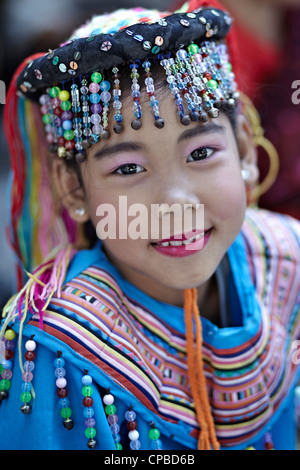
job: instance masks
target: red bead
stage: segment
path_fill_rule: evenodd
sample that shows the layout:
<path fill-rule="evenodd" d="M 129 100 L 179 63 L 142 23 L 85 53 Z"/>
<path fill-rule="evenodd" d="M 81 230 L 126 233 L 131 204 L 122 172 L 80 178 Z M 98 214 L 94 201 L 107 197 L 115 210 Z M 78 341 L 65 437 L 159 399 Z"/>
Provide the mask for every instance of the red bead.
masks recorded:
<path fill-rule="evenodd" d="M 128 421 L 127 424 L 128 431 L 129 430 L 131 431 L 136 429 L 137 427 L 137 422 L 135 421 Z"/>
<path fill-rule="evenodd" d="M 9 360 L 10 359 L 13 357 L 13 351 L 9 349 L 7 350 L 5 350 L 5 359 Z"/>
<path fill-rule="evenodd" d="M 24 356 L 26 357 L 24 358 L 28 361 L 32 361 L 34 360 L 36 356 L 34 352 L 32 351 L 27 351 Z"/>
<path fill-rule="evenodd" d="M 68 140 L 70 141 L 65 141 L 64 145 L 67 150 L 73 150 L 71 149 L 75 148 L 75 141 L 73 140 Z"/>
<path fill-rule="evenodd" d="M 267 450 L 271 450 L 275 447 L 274 446 L 272 442 L 265 442 L 264 445 L 265 449 Z"/>
<path fill-rule="evenodd" d="M 64 146 L 65 145 L 65 141 L 64 137 L 59 137 L 58 140 L 58 145 L 60 146 Z"/>
<path fill-rule="evenodd" d="M 84 397 L 83 400 L 83 405 L 86 407 L 91 407 L 93 405 L 93 401 L 92 397 Z"/>
<path fill-rule="evenodd" d="M 61 398 L 65 398 L 68 394 L 68 393 L 67 389 L 63 388 L 59 388 L 57 391 L 57 395 Z"/>
<path fill-rule="evenodd" d="M 62 109 L 60 107 L 56 107 L 53 111 L 54 114 L 59 117 L 62 113 Z"/>

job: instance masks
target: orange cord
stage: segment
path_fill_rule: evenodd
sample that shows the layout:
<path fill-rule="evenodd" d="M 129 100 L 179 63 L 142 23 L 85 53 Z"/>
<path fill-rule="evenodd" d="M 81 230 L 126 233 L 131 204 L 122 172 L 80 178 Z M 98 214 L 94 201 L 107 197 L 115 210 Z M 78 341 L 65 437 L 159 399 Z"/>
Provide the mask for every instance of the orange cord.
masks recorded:
<path fill-rule="evenodd" d="M 212 450 L 210 449 L 220 450 L 220 445 L 216 437 L 214 423 L 211 411 L 208 397 L 204 372 L 204 366 L 202 356 L 202 329 L 199 311 L 197 303 L 197 292 L 196 288 L 184 290 L 184 305 L 186 329 L 187 347 L 187 362 L 192 393 L 194 401 L 197 418 L 200 426 L 200 432 L 198 442 L 198 450 Z M 196 330 L 196 352 L 194 349 L 193 318 L 194 318 Z"/>

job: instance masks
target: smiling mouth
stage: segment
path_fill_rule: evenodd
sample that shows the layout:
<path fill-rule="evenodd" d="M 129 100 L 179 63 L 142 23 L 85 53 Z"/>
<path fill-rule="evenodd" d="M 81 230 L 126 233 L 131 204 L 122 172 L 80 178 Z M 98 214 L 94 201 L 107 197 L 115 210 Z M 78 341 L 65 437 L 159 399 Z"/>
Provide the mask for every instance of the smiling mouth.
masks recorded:
<path fill-rule="evenodd" d="M 206 234 L 212 230 L 212 228 L 205 230 L 197 233 L 197 234 L 192 236 L 188 238 L 183 234 L 181 235 L 181 239 L 175 239 L 175 236 L 171 237 L 170 239 L 164 240 L 158 242 L 150 243 L 153 245 L 160 247 L 175 247 L 187 245 L 194 243 L 200 239 L 202 239 Z"/>
<path fill-rule="evenodd" d="M 171 246 L 179 246 L 186 245 L 190 244 L 203 237 L 204 233 L 203 231 L 202 233 L 186 240 L 172 240 L 161 242 L 154 243 L 155 245 L 164 247 Z"/>

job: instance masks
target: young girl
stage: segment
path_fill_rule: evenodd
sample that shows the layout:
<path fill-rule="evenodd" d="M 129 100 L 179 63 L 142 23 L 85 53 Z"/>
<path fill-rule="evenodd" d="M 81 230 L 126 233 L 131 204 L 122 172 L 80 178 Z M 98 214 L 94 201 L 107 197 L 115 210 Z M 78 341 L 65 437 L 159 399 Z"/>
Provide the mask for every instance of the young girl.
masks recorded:
<path fill-rule="evenodd" d="M 7 98 L 6 131 L 12 156 L 13 174 L 10 238 L 18 256 L 19 291 L 4 308 L 2 354 L 0 423 L 2 449 L 202 450 L 211 449 L 295 449 L 296 433 L 294 396 L 297 378 L 297 337 L 299 333 L 299 223 L 290 218 L 246 206 L 257 179 L 256 156 L 250 124 L 243 114 L 225 42 L 232 20 L 227 13 L 204 2 L 202 8 L 192 11 L 192 4 L 186 4 L 175 14 L 137 9 L 96 17 L 77 31 L 70 41 L 56 50 L 25 61 L 15 75 Z M 178 207 L 183 217 L 177 224 Z"/>

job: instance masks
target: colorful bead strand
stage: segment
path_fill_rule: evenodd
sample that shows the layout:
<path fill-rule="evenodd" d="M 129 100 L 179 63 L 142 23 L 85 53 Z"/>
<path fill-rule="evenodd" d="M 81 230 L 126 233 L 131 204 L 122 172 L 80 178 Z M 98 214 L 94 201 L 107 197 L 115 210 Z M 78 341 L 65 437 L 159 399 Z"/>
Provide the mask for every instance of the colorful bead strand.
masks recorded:
<path fill-rule="evenodd" d="M 0 384 L 0 402 L 8 398 L 9 390 L 11 386 L 11 379 L 13 374 L 12 371 L 13 364 L 12 359 L 14 354 L 13 350 L 15 346 L 15 341 L 14 341 L 16 334 L 13 329 L 7 329 L 4 335 L 5 338 L 4 343 L 5 350 L 4 351 L 4 356 L 0 366 L 1 379 Z"/>
<path fill-rule="evenodd" d="M 190 123 L 190 119 L 189 116 L 186 116 L 183 104 L 183 100 L 181 96 L 180 84 L 178 83 L 178 79 L 182 76 L 176 72 L 177 70 L 174 58 L 163 58 L 160 63 L 164 68 L 167 76 L 167 80 L 171 93 L 174 97 L 177 108 L 177 113 L 179 116 L 181 123 L 186 125 Z"/>
<path fill-rule="evenodd" d="M 154 422 L 152 422 L 151 424 L 150 422 L 151 428 L 151 429 L 148 434 L 151 441 L 151 448 L 154 450 L 162 450 L 162 443 L 160 439 L 160 432 L 155 426 Z"/>
<path fill-rule="evenodd" d="M 108 126 L 108 120 L 109 104 L 111 97 L 111 95 L 109 91 L 111 87 L 110 83 L 106 80 L 102 80 L 100 83 L 100 92 L 101 90 L 100 98 L 103 103 L 102 116 L 102 125 L 103 129 L 100 134 L 100 139 L 104 140 L 108 139 L 110 137 L 110 133 L 107 128 Z"/>
<path fill-rule="evenodd" d="M 122 444 L 120 443 L 121 437 L 119 433 L 120 429 L 120 427 L 118 424 L 118 419 L 119 419 L 116 413 L 116 407 L 114 404 L 114 396 L 111 394 L 109 389 L 107 389 L 107 393 L 105 394 L 103 398 L 103 402 L 105 406 L 105 411 L 112 435 L 117 450 L 122 450 Z"/>
<path fill-rule="evenodd" d="M 141 444 L 139 438 L 139 433 L 137 430 L 136 414 L 133 410 L 131 406 L 125 414 L 125 418 L 127 421 L 128 436 L 130 440 L 130 448 L 133 450 L 139 450 L 141 446 Z"/>
<path fill-rule="evenodd" d="M 94 93 L 92 85 L 96 84 L 90 84 L 88 88 L 88 80 L 84 77 L 81 81 L 81 85 L 80 92 L 81 96 L 80 97 L 82 109 L 82 124 L 83 128 L 82 132 L 83 136 L 82 145 L 84 149 L 89 148 L 91 142 L 90 137 L 92 133 L 91 126 L 89 111 L 89 101 L 90 99 L 88 94 L 89 92 Z"/>
<path fill-rule="evenodd" d="M 83 412 L 85 419 L 86 430 L 85 431 L 85 435 L 88 440 L 87 445 L 89 449 L 94 449 L 98 443 L 95 438 L 96 432 L 95 426 L 96 422 L 94 418 L 94 409 L 92 408 L 93 402 L 92 393 L 93 395 L 92 378 L 85 369 L 82 379 L 82 386 L 83 384 L 82 393 L 84 397 L 83 400 L 84 409 Z"/>
<path fill-rule="evenodd" d="M 54 361 L 55 370 L 54 372 L 56 379 L 56 385 L 58 388 L 58 395 L 60 398 L 59 403 L 61 407 L 61 415 L 64 419 L 63 423 L 64 427 L 68 430 L 72 430 L 74 423 L 71 418 L 72 412 L 69 406 L 69 400 L 67 397 L 67 388 L 66 390 L 67 381 L 65 377 L 66 373 L 64 368 L 65 360 L 61 357 L 62 355 L 61 351 L 58 351 L 56 359 Z"/>
<path fill-rule="evenodd" d="M 32 335 L 30 340 L 25 343 L 25 350 L 26 348 L 25 358 L 26 360 L 23 365 L 24 371 L 22 375 L 23 382 L 22 387 L 22 392 L 20 397 L 23 404 L 21 408 L 22 413 L 26 415 L 31 412 L 31 405 L 29 404 L 32 398 L 32 392 L 31 394 L 32 387 L 32 383 L 33 375 L 32 371 L 34 370 L 34 360 L 36 356 L 34 352 L 36 348 L 36 343 L 33 339 L 34 335 Z"/>
<path fill-rule="evenodd" d="M 130 65 L 131 71 L 131 74 L 132 83 L 131 88 L 131 92 L 133 99 L 133 105 L 134 117 L 135 119 L 131 122 L 131 126 L 134 130 L 138 130 L 141 127 L 142 123 L 141 121 L 142 113 L 139 101 L 140 101 L 140 86 L 138 82 L 139 77 L 138 70 L 138 63 L 136 62 Z"/>
<path fill-rule="evenodd" d="M 75 145 L 75 148 L 77 152 L 75 156 L 77 162 L 81 162 L 85 160 L 84 150 L 82 144 L 82 126 L 81 111 L 79 95 L 78 85 L 74 83 L 71 86 L 71 101 L 73 121 L 73 129 Z"/>
<path fill-rule="evenodd" d="M 163 128 L 164 126 L 164 122 L 162 118 L 160 116 L 159 106 L 159 102 L 156 98 L 154 92 L 155 92 L 154 81 L 152 77 L 151 70 L 150 72 L 151 62 L 149 61 L 144 61 L 142 65 L 144 67 L 145 71 L 145 83 L 146 91 L 148 94 L 150 98 L 150 105 L 152 109 L 152 113 L 154 117 L 155 121 L 155 126 L 158 128 Z"/>
<path fill-rule="evenodd" d="M 120 78 L 119 69 L 115 66 L 112 70 L 114 79 L 113 98 L 114 101 L 113 106 L 115 113 L 114 118 L 116 122 L 114 126 L 114 131 L 116 134 L 120 134 L 124 129 L 124 127 L 122 123 L 123 118 L 121 112 L 122 104 L 120 100 L 121 95 L 122 93 L 120 87 Z"/>
<path fill-rule="evenodd" d="M 264 449 L 267 450 L 273 450 L 274 448 L 274 444 L 272 438 L 272 436 L 270 432 L 267 432 L 264 436 Z"/>

